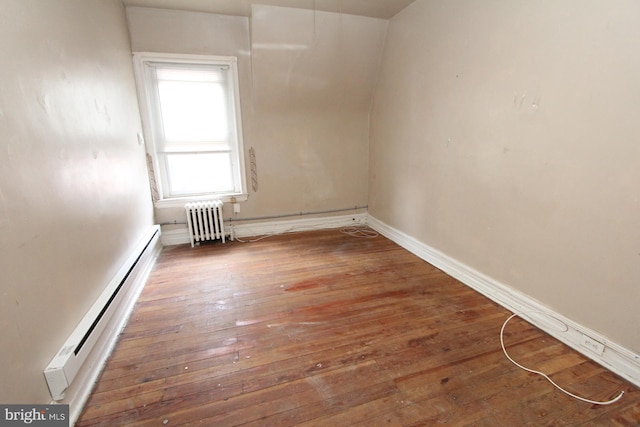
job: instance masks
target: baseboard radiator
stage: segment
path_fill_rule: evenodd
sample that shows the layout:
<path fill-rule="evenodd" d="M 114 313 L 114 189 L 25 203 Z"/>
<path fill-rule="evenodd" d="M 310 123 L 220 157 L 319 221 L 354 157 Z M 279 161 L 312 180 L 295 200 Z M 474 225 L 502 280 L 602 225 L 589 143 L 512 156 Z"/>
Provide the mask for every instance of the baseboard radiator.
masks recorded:
<path fill-rule="evenodd" d="M 160 239 L 160 226 L 153 226 L 140 242 L 94 304 L 86 314 L 43 372 L 52 397 L 56 402 L 65 398 L 65 392 L 91 354 L 94 347 L 103 333 L 108 327 L 110 321 L 131 284 L 145 267 L 145 261 L 151 256 Z"/>
<path fill-rule="evenodd" d="M 225 244 L 225 234 L 223 216 L 223 202 L 218 200 L 188 203 L 186 203 L 185 208 L 191 245 L 193 248 L 195 244 L 203 241 L 220 240 Z"/>

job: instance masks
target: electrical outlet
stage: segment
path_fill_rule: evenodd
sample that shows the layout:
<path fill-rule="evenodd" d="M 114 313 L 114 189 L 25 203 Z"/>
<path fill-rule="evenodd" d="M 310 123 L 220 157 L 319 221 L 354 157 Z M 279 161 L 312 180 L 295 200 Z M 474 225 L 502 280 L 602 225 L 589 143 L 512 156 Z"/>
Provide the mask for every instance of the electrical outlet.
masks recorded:
<path fill-rule="evenodd" d="M 586 348 L 599 355 L 602 355 L 604 351 L 605 347 L 605 345 L 584 334 L 582 336 L 581 342 L 580 342 L 582 346 Z"/>

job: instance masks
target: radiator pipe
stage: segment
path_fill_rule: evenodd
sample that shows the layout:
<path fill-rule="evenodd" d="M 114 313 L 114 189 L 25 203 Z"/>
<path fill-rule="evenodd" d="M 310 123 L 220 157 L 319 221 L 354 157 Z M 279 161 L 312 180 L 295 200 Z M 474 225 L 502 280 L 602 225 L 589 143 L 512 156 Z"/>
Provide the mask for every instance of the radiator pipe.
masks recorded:
<path fill-rule="evenodd" d="M 338 209 L 319 211 L 303 212 L 288 214 L 283 214 L 267 216 L 256 217 L 238 218 L 229 218 L 224 221 L 234 222 L 273 219 L 289 217 L 312 215 L 342 212 L 354 210 L 367 209 L 368 205 L 362 206 L 356 206 L 348 208 Z M 170 221 L 172 222 L 163 222 L 158 225 L 187 225 L 187 222 Z"/>
<path fill-rule="evenodd" d="M 356 206 L 348 208 L 337 209 L 320 211 L 302 212 L 289 214 L 283 214 L 267 216 L 256 217 L 238 218 L 231 218 L 224 220 L 227 221 L 234 222 L 273 219 L 289 217 L 324 214 L 342 212 L 354 210 L 367 209 L 368 205 L 363 206 Z"/>
<path fill-rule="evenodd" d="M 181 222 L 175 221 L 171 221 L 173 222 L 165 222 L 158 224 L 162 226 L 169 225 L 187 225 L 187 222 L 183 221 Z"/>

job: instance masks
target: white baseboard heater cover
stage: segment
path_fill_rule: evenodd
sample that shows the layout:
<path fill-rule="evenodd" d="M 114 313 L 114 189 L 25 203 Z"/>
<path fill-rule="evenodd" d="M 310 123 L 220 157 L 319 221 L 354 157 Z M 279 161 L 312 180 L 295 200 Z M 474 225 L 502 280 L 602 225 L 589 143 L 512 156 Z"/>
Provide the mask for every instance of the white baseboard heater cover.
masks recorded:
<path fill-rule="evenodd" d="M 53 400 L 63 400 L 65 391 L 70 385 L 110 320 L 117 304 L 122 288 L 126 287 L 128 279 L 135 273 L 139 262 L 144 255 L 154 247 L 160 236 L 160 226 L 153 226 L 149 232 L 138 245 L 115 276 L 54 357 L 44 371 L 45 377 Z"/>

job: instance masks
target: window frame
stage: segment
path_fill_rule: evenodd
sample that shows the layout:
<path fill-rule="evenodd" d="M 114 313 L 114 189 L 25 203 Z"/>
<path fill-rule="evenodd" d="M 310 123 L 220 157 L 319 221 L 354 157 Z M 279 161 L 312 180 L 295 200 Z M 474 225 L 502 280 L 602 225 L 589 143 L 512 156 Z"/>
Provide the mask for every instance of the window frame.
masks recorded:
<path fill-rule="evenodd" d="M 186 202 L 217 199 L 227 202 L 235 203 L 247 200 L 248 196 L 245 168 L 241 109 L 240 102 L 237 57 L 231 56 L 197 55 L 164 53 L 134 52 L 133 56 L 134 70 L 139 103 L 146 150 L 152 160 L 154 180 L 159 184 L 157 189 L 159 197 L 155 203 L 156 207 L 182 207 Z M 158 103 L 157 83 L 148 71 L 149 64 L 153 63 L 199 66 L 221 66 L 228 67 L 228 93 L 231 97 L 230 104 L 233 129 L 234 137 L 229 142 L 231 154 L 232 170 L 234 189 L 229 192 L 201 193 L 190 195 L 177 195 L 173 196 L 167 194 L 168 185 L 166 168 L 161 162 L 164 157 L 160 154 L 159 147 L 162 137 L 158 135 L 158 127 L 155 123 Z"/>

